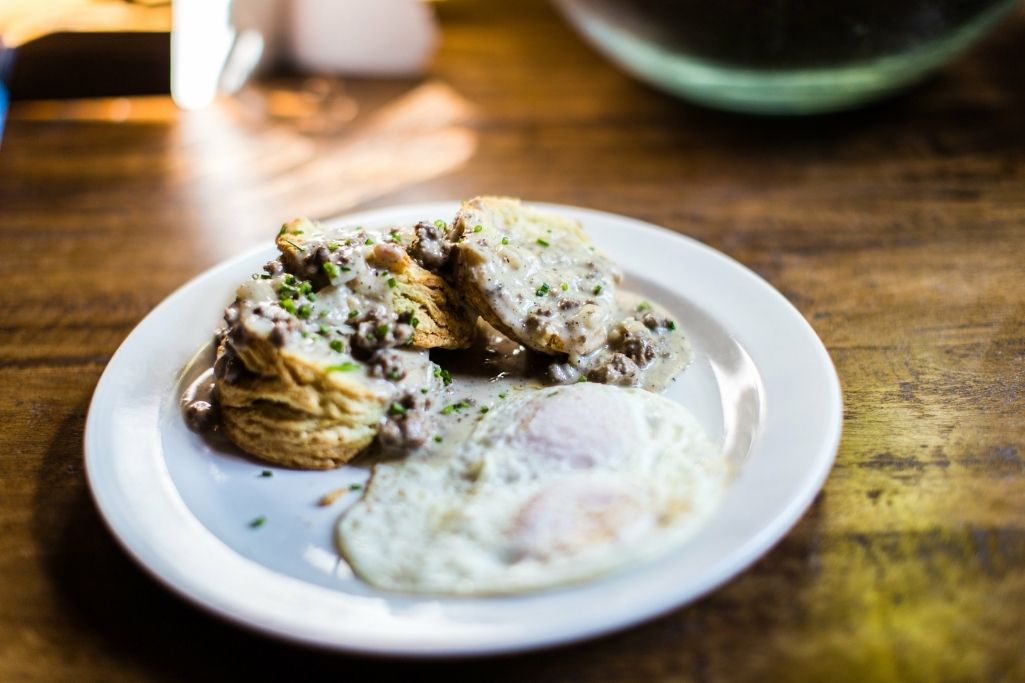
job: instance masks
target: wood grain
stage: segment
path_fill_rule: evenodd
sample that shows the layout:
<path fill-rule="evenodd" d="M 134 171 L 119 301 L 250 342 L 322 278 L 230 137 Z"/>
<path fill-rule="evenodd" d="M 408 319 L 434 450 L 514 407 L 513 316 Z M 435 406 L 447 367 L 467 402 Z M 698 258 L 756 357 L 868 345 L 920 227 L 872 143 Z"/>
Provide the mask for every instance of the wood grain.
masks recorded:
<path fill-rule="evenodd" d="M 101 681 L 336 676 L 355 681 L 437 674 L 456 680 L 604 681 L 864 680 L 1025 680 L 1025 111 L 1025 13 L 1020 12 L 979 49 L 903 96 L 858 112 L 808 120 L 762 120 L 703 111 L 655 93 L 614 70 L 571 34 L 544 3 L 441 3 L 446 40 L 427 80 L 397 83 L 286 80 L 261 87 L 205 112 L 183 114 L 149 100 L 14 106 L 0 159 L 0 679 Z M 83 481 L 81 441 L 87 403 L 104 365 L 135 323 L 175 287 L 219 260 L 261 241 L 286 217 L 497 192 L 615 211 L 666 225 L 723 250 L 763 275 L 800 309 L 829 347 L 844 386 L 845 432 L 835 468 L 821 495 L 791 534 L 750 570 L 703 600 L 646 625 L 590 643 L 520 657 L 447 663 L 386 662 L 310 652 L 241 632 L 178 601 L 129 561 L 103 526 Z"/>

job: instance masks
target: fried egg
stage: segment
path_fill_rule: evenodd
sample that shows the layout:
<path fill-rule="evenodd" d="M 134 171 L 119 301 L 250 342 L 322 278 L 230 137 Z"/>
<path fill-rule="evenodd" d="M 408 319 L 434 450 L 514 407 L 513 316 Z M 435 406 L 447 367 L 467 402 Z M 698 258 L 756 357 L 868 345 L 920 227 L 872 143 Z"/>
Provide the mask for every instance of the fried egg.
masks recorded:
<path fill-rule="evenodd" d="M 514 593 L 580 581 L 653 556 L 682 542 L 712 514 L 727 482 L 729 469 L 721 451 L 686 409 L 658 395 L 636 389 L 581 383 L 510 395 L 481 417 L 466 439 L 451 439 L 401 461 L 378 464 L 363 498 L 345 513 L 336 529 L 340 551 L 358 575 L 378 588 L 406 592 L 472 595 Z"/>

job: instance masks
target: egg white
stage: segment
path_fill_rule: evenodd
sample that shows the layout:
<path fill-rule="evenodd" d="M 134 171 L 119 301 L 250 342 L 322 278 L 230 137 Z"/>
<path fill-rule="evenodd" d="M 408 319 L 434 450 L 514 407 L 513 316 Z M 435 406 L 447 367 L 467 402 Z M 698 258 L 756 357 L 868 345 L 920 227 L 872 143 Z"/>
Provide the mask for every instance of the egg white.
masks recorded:
<path fill-rule="evenodd" d="M 338 547 L 358 575 L 381 589 L 409 592 L 453 594 L 491 594 L 512 593 L 581 581 L 674 547 L 698 529 L 713 511 L 728 480 L 729 469 L 719 448 L 706 436 L 696 419 L 684 408 L 663 397 L 642 390 L 582 383 L 515 394 L 485 415 L 467 440 L 423 456 L 378 465 L 362 500 L 345 513 L 337 528 Z"/>

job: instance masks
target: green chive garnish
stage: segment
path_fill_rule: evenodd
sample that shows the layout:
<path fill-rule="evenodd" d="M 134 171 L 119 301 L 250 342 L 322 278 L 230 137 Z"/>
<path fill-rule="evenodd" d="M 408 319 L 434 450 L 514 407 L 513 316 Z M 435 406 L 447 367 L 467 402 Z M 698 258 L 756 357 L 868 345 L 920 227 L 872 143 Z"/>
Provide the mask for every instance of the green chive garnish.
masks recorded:
<path fill-rule="evenodd" d="M 325 262 L 322 267 L 328 277 L 333 279 L 339 275 L 339 271 L 337 266 L 331 262 Z"/>
<path fill-rule="evenodd" d="M 465 401 L 461 401 L 454 404 L 449 405 L 442 409 L 441 413 L 444 415 L 450 414 L 456 411 L 464 409 L 470 407 L 470 404 Z"/>
<path fill-rule="evenodd" d="M 343 351 L 344 345 L 342 340 L 336 339 L 330 342 L 330 348 L 335 351 L 339 353 Z"/>
<path fill-rule="evenodd" d="M 332 365 L 325 368 L 329 372 L 337 371 L 344 372 L 353 371 L 361 368 L 360 364 L 351 361 L 347 361 L 340 364 Z"/>
<path fill-rule="evenodd" d="M 549 242 L 546 241 L 540 238 L 539 237 L 536 241 L 537 244 L 543 247 L 548 247 L 550 246 Z"/>
<path fill-rule="evenodd" d="M 550 290 L 550 286 L 546 283 L 542 283 L 542 284 L 535 292 L 536 296 L 543 296 L 547 294 Z"/>
<path fill-rule="evenodd" d="M 389 277 L 387 281 L 387 284 L 389 288 L 395 288 L 397 284 L 397 280 L 393 277 Z"/>
<path fill-rule="evenodd" d="M 474 233 L 478 233 L 482 231 L 483 230 L 483 226 L 479 224 L 475 226 L 473 230 Z"/>
<path fill-rule="evenodd" d="M 249 524 L 250 528 L 258 528 L 262 526 L 266 523 L 266 517 L 262 515 L 253 519 Z"/>
<path fill-rule="evenodd" d="M 509 243 L 509 240 L 507 236 L 504 236 L 501 241 L 501 244 L 506 245 L 510 244 Z"/>
<path fill-rule="evenodd" d="M 603 288 L 604 287 L 600 284 L 599 284 L 595 286 L 593 290 L 593 294 L 598 295 L 600 294 Z"/>

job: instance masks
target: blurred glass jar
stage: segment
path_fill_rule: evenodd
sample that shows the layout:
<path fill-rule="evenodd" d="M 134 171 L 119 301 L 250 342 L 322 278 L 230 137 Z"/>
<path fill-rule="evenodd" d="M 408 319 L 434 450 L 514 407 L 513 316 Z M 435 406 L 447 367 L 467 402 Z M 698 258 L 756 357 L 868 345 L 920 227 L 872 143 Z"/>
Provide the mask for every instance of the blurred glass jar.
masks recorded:
<path fill-rule="evenodd" d="M 1011 0 L 554 0 L 579 31 L 609 58 L 640 79 L 679 96 L 717 108 L 754 113 L 781 114 L 811 114 L 848 108 L 875 99 L 915 82 L 956 55 L 988 31 L 1017 3 Z"/>

